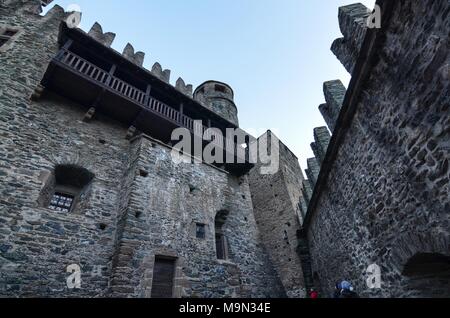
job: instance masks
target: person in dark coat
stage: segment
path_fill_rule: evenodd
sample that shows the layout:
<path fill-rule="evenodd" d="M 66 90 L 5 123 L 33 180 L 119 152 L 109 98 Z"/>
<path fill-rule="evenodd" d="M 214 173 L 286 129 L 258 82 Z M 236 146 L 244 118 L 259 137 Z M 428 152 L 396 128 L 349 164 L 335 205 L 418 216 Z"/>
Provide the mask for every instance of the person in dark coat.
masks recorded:
<path fill-rule="evenodd" d="M 341 285 L 340 287 L 341 282 L 339 282 L 341 281 L 337 282 L 335 286 L 335 290 L 333 296 L 333 298 L 340 298 L 341 292 Z"/>
<path fill-rule="evenodd" d="M 339 298 L 359 298 L 358 294 L 355 292 L 353 287 L 351 283 L 347 281 L 342 281 L 339 286 L 340 288 L 340 293 Z"/>

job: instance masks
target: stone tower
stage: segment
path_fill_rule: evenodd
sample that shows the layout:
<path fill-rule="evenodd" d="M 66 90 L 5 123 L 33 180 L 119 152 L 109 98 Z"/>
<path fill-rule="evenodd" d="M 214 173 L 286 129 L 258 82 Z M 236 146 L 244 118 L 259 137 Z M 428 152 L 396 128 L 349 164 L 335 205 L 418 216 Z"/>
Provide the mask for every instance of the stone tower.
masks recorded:
<path fill-rule="evenodd" d="M 216 81 L 207 81 L 200 85 L 194 92 L 194 98 L 213 111 L 235 125 L 239 127 L 238 117 L 238 113 L 237 108 L 234 102 L 234 92 L 230 86 L 224 83 Z"/>
<path fill-rule="evenodd" d="M 264 164 L 259 161 L 250 172 L 249 177 L 255 216 L 258 226 L 261 230 L 262 239 L 272 262 L 278 273 L 284 288 L 289 297 L 306 297 L 305 280 L 302 269 L 302 261 L 298 252 L 297 232 L 300 230 L 302 221 L 301 208 L 302 193 L 304 178 L 297 158 L 286 145 L 281 142 L 273 132 L 268 131 L 258 139 L 258 143 L 266 144 L 270 146 L 273 157 L 277 162 L 277 168 L 269 173 L 261 173 L 261 168 Z"/>

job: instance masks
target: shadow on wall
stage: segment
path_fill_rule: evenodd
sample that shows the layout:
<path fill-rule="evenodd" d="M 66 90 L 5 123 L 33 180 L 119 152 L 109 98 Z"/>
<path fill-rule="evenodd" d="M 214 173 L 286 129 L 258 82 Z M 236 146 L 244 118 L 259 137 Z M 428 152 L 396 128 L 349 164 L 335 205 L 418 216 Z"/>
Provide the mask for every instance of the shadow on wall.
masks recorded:
<path fill-rule="evenodd" d="M 430 297 L 434 298 L 439 297 L 450 297 L 450 256 L 437 253 L 417 253 L 406 262 L 402 274 L 406 280 L 406 287 L 410 292 L 412 297 Z"/>

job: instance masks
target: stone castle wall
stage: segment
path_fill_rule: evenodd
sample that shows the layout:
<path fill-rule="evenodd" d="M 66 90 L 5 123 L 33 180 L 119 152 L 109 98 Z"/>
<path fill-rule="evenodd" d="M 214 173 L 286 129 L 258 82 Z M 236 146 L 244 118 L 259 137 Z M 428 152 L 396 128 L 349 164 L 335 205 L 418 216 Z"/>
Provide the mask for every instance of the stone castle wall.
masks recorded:
<path fill-rule="evenodd" d="M 170 154 L 171 148 L 145 136 L 139 136 L 130 141 L 126 139 L 127 128 L 98 114 L 89 122 L 82 121 L 87 109 L 46 90 L 38 101 L 31 101 L 30 97 L 40 82 L 50 61 L 58 51 L 57 39 L 60 24 L 65 16 L 62 8 L 56 7 L 43 17 L 38 15 L 37 6 L 21 11 L 25 7 L 17 2 L 18 7 L 1 5 L 0 24 L 20 28 L 20 33 L 6 51 L 0 55 L 0 116 L 1 120 L 0 161 L 0 292 L 0 296 L 85 297 L 149 297 L 152 285 L 152 272 L 155 255 L 177 258 L 174 295 L 178 297 L 281 297 L 285 293 L 260 238 L 254 215 L 247 177 L 237 178 L 224 171 L 205 164 L 175 164 Z M 94 177 L 72 212 L 60 212 L 48 209 L 42 198 L 57 166 L 66 164 L 86 168 Z M 227 260 L 217 260 L 215 248 L 215 215 L 224 209 L 228 214 L 223 229 L 227 238 L 228 256 Z M 81 289 L 68 289 L 66 267 L 74 263 L 81 267 Z M 196 223 L 206 224 L 206 236 L 203 240 L 196 237 Z"/>
<path fill-rule="evenodd" d="M 255 216 L 258 226 L 261 230 L 263 242 L 278 273 L 288 297 L 305 297 L 306 293 L 301 260 L 297 252 L 297 232 L 300 228 L 301 217 L 299 202 L 302 192 L 303 175 L 297 159 L 294 154 L 269 131 L 258 139 L 266 139 L 269 145 L 273 145 L 272 151 L 279 152 L 279 169 L 273 174 L 261 174 L 262 163 L 258 162 L 250 172 L 249 177 Z"/>
<path fill-rule="evenodd" d="M 137 148 L 137 164 L 140 170 L 149 171 L 146 177 L 138 176 L 133 180 L 125 213 L 124 226 L 120 240 L 118 254 L 119 267 L 124 266 L 123 272 L 114 275 L 114 279 L 127 282 L 113 284 L 113 291 L 123 296 L 148 296 L 152 278 L 152 265 L 155 255 L 170 256 L 176 257 L 180 271 L 175 279 L 178 284 L 179 296 L 206 297 L 277 297 L 283 295 L 281 287 L 269 262 L 264 248 L 260 243 L 259 233 L 254 217 L 247 177 L 236 178 L 223 171 L 205 164 L 172 163 L 170 148 L 144 137 L 138 137 L 133 143 L 133 147 Z M 224 230 L 227 240 L 229 256 L 227 260 L 216 260 L 214 220 L 217 213 L 224 210 L 228 212 Z M 206 239 L 196 238 L 196 223 L 206 224 Z"/>
<path fill-rule="evenodd" d="M 326 296 L 331 296 L 336 281 L 343 279 L 351 280 L 362 296 L 404 297 L 408 296 L 443 297 L 450 295 L 449 273 L 433 270 L 426 276 L 409 276 L 404 273 L 405 265 L 419 254 L 439 254 L 444 258 L 450 256 L 450 230 L 448 214 L 450 207 L 449 186 L 450 130 L 449 65 L 448 32 L 450 25 L 448 0 L 436 1 L 399 1 L 394 3 L 389 25 L 382 25 L 384 36 L 382 45 L 377 48 L 371 70 L 363 81 L 362 91 L 358 96 L 355 114 L 340 142 L 335 158 L 326 160 L 330 171 L 319 191 L 315 208 L 311 210 L 306 228 L 311 255 L 313 271 L 320 282 Z M 369 289 L 366 284 L 366 270 L 371 263 L 381 266 L 382 289 Z M 334 135 L 340 135 L 344 126 L 335 128 Z"/>

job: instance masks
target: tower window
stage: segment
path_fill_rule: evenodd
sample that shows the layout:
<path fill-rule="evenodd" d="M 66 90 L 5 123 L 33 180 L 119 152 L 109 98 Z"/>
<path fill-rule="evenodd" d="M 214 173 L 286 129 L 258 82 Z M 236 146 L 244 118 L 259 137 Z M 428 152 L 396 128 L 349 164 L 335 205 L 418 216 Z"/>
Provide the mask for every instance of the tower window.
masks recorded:
<path fill-rule="evenodd" d="M 217 92 L 226 93 L 226 88 L 224 86 L 220 85 L 215 85 L 215 89 Z"/>
<path fill-rule="evenodd" d="M 56 192 L 53 196 L 49 205 L 49 208 L 53 210 L 64 212 L 70 212 L 71 209 L 74 201 L 74 196 L 67 194 Z"/>
<path fill-rule="evenodd" d="M 204 239 L 206 236 L 206 228 L 205 224 L 197 223 L 196 226 L 196 237 L 200 239 Z"/>
<path fill-rule="evenodd" d="M 0 47 L 1 47 L 6 44 L 9 40 L 17 34 L 17 30 L 7 29 L 5 30 L 0 31 Z"/>

